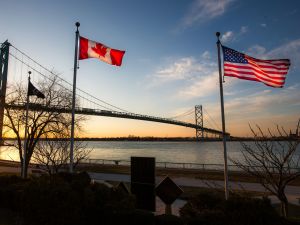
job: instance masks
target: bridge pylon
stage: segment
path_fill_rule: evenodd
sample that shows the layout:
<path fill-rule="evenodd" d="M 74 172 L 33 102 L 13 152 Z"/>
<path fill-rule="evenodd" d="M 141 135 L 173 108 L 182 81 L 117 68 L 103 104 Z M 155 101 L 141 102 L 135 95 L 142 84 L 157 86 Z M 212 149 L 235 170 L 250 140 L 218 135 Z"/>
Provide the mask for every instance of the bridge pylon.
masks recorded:
<path fill-rule="evenodd" d="M 196 128 L 196 138 L 197 140 L 204 139 L 203 121 L 203 116 L 202 105 L 196 105 L 195 108 L 195 121 L 196 125 L 202 127 L 200 128 Z"/>
<path fill-rule="evenodd" d="M 6 91 L 7 79 L 8 69 L 9 51 L 10 43 L 7 41 L 6 41 L 1 45 L 0 50 L 0 145 L 3 145 L 3 131 L 4 111 L 5 101 Z"/>

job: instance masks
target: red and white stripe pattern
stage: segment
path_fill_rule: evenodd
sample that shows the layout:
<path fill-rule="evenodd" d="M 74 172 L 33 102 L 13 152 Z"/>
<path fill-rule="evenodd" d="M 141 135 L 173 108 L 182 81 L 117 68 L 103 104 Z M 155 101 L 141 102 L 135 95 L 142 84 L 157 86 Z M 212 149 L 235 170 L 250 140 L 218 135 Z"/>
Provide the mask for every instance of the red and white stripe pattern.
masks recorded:
<path fill-rule="evenodd" d="M 236 77 L 240 79 L 250 80 L 264 83 L 266 85 L 273 87 L 279 88 L 283 87 L 285 82 L 286 76 L 288 72 L 290 64 L 290 59 L 283 59 L 265 60 L 257 59 L 236 51 L 232 49 L 222 46 L 223 50 L 224 62 L 224 76 Z"/>
<path fill-rule="evenodd" d="M 100 60 L 112 65 L 121 66 L 122 62 L 123 56 L 125 53 L 125 51 L 110 48 L 102 44 L 88 39 L 83 37 L 80 37 L 79 50 L 79 58 L 80 60 L 90 58 L 96 58 L 100 59 Z"/>

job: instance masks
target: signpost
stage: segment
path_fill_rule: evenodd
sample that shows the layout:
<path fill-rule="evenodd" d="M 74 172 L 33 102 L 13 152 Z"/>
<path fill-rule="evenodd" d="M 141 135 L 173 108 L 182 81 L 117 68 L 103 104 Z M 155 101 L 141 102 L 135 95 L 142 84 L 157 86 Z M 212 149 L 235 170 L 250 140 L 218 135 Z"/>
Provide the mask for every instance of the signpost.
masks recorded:
<path fill-rule="evenodd" d="M 156 195 L 166 204 L 165 213 L 166 214 L 172 214 L 172 210 L 171 206 L 174 201 L 183 193 L 183 191 L 179 186 L 175 184 L 171 178 L 167 177 L 156 187 Z"/>

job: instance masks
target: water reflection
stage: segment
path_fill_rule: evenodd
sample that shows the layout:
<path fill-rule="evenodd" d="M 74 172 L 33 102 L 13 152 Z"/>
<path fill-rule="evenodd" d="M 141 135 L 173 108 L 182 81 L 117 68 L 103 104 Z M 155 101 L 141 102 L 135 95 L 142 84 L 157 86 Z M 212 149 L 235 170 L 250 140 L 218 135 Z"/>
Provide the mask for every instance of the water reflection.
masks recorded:
<path fill-rule="evenodd" d="M 210 164 L 223 164 L 224 161 L 223 156 L 223 142 L 148 142 L 136 141 L 138 142 L 130 141 L 92 141 L 87 143 L 88 148 L 93 149 L 90 155 L 91 160 L 92 159 L 124 160 L 129 161 L 131 156 L 136 156 L 155 157 L 157 162 L 187 163 Z M 7 146 L 0 146 L 0 159 L 19 161 L 19 157 L 17 149 L 15 147 Z M 242 147 L 240 142 L 227 142 L 228 156 L 230 158 L 242 160 L 242 155 L 240 151 Z M 247 143 L 253 146 L 252 142 Z M 299 150 L 297 154 L 300 154 Z"/>

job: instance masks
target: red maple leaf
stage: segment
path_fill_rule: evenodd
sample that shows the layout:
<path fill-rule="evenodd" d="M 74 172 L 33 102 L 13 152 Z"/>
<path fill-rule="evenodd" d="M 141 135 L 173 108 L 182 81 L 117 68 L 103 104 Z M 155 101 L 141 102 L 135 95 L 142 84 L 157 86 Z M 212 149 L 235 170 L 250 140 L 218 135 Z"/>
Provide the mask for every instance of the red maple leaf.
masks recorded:
<path fill-rule="evenodd" d="M 105 57 L 106 51 L 107 53 L 107 48 L 106 46 L 99 43 L 98 44 L 97 42 L 95 47 L 92 47 L 92 50 L 98 54 L 99 54 L 99 56 Z"/>

